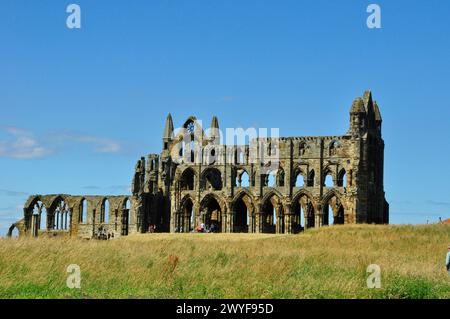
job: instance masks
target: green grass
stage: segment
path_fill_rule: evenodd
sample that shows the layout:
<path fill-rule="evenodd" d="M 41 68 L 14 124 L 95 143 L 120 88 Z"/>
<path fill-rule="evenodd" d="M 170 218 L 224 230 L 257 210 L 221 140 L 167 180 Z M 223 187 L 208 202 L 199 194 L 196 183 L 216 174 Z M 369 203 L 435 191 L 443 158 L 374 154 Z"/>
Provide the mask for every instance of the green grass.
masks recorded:
<path fill-rule="evenodd" d="M 446 249 L 450 241 L 450 226 L 441 225 L 419 226 L 386 226 L 356 225 L 352 226 L 339 226 L 311 230 L 299 235 L 205 234 L 156 234 L 136 235 L 109 241 L 92 241 L 49 239 L 0 239 L 0 298 L 414 298 L 450 298 L 450 279 L 444 267 Z M 381 267 L 382 289 L 368 289 L 366 281 L 369 274 L 365 271 L 370 264 L 377 264 Z M 81 266 L 81 289 L 68 289 L 66 283 L 68 274 L 66 270 L 71 263 Z"/>

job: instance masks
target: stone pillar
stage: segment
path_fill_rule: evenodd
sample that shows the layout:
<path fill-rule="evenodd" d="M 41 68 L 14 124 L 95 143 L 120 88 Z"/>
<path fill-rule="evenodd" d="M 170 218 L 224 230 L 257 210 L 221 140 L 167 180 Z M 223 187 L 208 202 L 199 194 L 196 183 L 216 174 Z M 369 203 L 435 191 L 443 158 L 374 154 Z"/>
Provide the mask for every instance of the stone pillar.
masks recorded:
<path fill-rule="evenodd" d="M 175 232 L 180 233 L 182 226 L 182 215 L 181 211 L 177 210 L 175 216 L 176 214 L 176 225 Z"/>
<path fill-rule="evenodd" d="M 282 233 L 283 219 L 282 204 L 278 204 L 276 210 L 276 226 L 275 230 L 277 234 L 278 234 Z"/>
<path fill-rule="evenodd" d="M 140 196 L 141 195 L 134 195 L 132 201 L 132 208 L 130 216 L 130 228 L 132 228 L 134 233 L 135 232 L 141 232 L 141 218 L 142 200 Z M 96 222 L 97 216 L 93 216 L 95 214 L 92 214 L 92 220 L 93 224 L 97 223 Z M 94 205 L 89 205 L 89 207 L 93 206 Z"/>
<path fill-rule="evenodd" d="M 234 211 L 230 211 L 227 215 L 228 216 L 227 231 L 225 232 L 232 233 L 233 233 L 234 229 L 234 219 L 235 213 Z"/>
<path fill-rule="evenodd" d="M 94 237 L 96 232 L 96 209 L 94 208 L 89 208 L 92 206 L 89 206 L 88 209 L 88 219 L 89 217 L 91 222 L 92 228 L 92 237 Z M 135 227 L 136 231 L 138 231 L 137 228 L 136 229 Z M 137 227 L 137 225 L 134 226 Z"/>
<path fill-rule="evenodd" d="M 282 234 L 283 232 L 284 221 L 284 217 L 283 213 L 282 213 L 278 215 L 277 218 L 276 233 L 278 234 Z"/>
<path fill-rule="evenodd" d="M 292 217 L 291 204 L 286 204 L 285 207 L 285 233 L 287 234 L 291 234 L 293 233 L 292 228 Z"/>
<path fill-rule="evenodd" d="M 196 203 L 193 206 L 194 221 L 194 225 L 191 226 L 195 229 L 195 227 L 199 226 L 203 221 L 201 221 L 201 218 L 200 205 Z"/>
<path fill-rule="evenodd" d="M 315 217 L 315 228 L 318 228 L 322 226 L 323 216 L 322 207 L 321 205 L 317 205 L 317 211 Z"/>
<path fill-rule="evenodd" d="M 288 234 L 292 234 L 294 233 L 293 228 L 293 221 L 292 223 L 293 218 L 293 214 L 291 213 L 290 212 L 287 216 L 286 229 L 286 233 Z"/>
<path fill-rule="evenodd" d="M 221 228 L 222 226 L 221 232 L 223 233 L 227 233 L 228 231 L 228 221 L 229 217 L 228 214 L 223 214 L 222 223 Z"/>
<path fill-rule="evenodd" d="M 69 214 L 67 223 L 68 227 L 67 229 L 69 232 L 69 236 L 76 235 L 75 229 L 76 231 L 76 225 L 78 225 L 78 218 L 74 218 L 79 216 L 77 215 L 79 214 L 75 214 L 75 207 L 71 208 L 69 208 Z M 74 226 L 75 224 L 75 228 Z"/>
<path fill-rule="evenodd" d="M 34 237 L 38 237 L 38 232 L 40 220 L 39 219 L 39 215 L 37 214 L 32 214 L 31 217 L 31 224 L 32 236 Z"/>
<path fill-rule="evenodd" d="M 254 209 L 250 212 L 249 221 L 249 226 L 248 233 L 253 233 L 257 230 L 255 228 L 256 224 L 256 220 L 255 211 Z"/>
<path fill-rule="evenodd" d="M 189 233 L 190 231 L 190 226 L 191 214 L 187 213 L 184 213 L 183 216 L 183 232 L 185 233 Z"/>
<path fill-rule="evenodd" d="M 172 206 L 170 214 L 170 231 L 171 233 L 175 233 L 177 228 L 177 215 L 175 211 L 174 213 L 173 207 L 174 206 Z"/>
<path fill-rule="evenodd" d="M 75 204 L 71 210 L 70 227 L 70 235 L 72 236 L 76 236 L 78 233 L 78 227 L 80 219 L 80 215 L 82 214 L 82 210 L 80 206 Z"/>
<path fill-rule="evenodd" d="M 256 233 L 264 233 L 264 212 L 261 211 L 261 207 L 258 207 L 258 209 L 256 215 L 257 220 L 256 221 Z"/>

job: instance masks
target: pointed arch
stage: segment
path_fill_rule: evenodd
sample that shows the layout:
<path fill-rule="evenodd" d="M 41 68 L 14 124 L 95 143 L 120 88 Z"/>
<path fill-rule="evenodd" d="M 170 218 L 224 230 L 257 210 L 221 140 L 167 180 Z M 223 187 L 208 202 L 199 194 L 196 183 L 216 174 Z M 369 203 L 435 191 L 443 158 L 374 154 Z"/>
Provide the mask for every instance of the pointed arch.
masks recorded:
<path fill-rule="evenodd" d="M 48 229 L 48 219 L 47 210 L 44 204 L 39 197 L 37 197 L 31 202 L 33 206 L 29 205 L 31 212 L 31 217 L 34 221 L 34 226 L 33 233 L 34 237 L 39 235 L 39 231 L 44 231 Z"/>
<path fill-rule="evenodd" d="M 251 199 L 251 200 L 253 204 L 254 198 L 250 191 L 246 189 L 241 189 L 234 195 L 232 203 L 233 203 L 238 199 L 247 196 Z"/>
<path fill-rule="evenodd" d="M 42 202 L 42 199 L 40 195 L 33 195 L 35 196 L 30 196 L 27 201 L 24 205 L 25 210 L 29 211 L 33 209 L 37 201 L 38 203 L 38 201 Z"/>
<path fill-rule="evenodd" d="M 196 172 L 193 168 L 189 167 L 187 167 L 182 173 L 179 179 L 180 183 L 181 190 L 194 190 L 195 188 L 195 184 L 197 176 Z"/>
<path fill-rule="evenodd" d="M 107 224 L 109 223 L 110 215 L 110 202 L 108 198 L 106 197 L 102 199 L 102 201 L 100 215 L 100 223 L 104 223 Z"/>
<path fill-rule="evenodd" d="M 130 213 L 131 211 L 131 202 L 130 198 L 126 197 L 125 197 L 122 203 L 122 215 L 121 220 L 122 228 L 121 233 L 123 236 L 127 236 L 129 232 Z"/>
<path fill-rule="evenodd" d="M 330 168 L 326 168 L 323 172 L 322 181 L 322 186 L 327 187 L 333 187 L 334 185 L 333 177 L 333 173 L 331 169 Z"/>
<path fill-rule="evenodd" d="M 6 237 L 11 238 L 19 238 L 20 234 L 20 231 L 17 225 L 18 224 L 12 224 L 9 228 Z"/>
<path fill-rule="evenodd" d="M 285 183 L 285 173 L 284 169 L 280 166 L 276 169 L 274 169 L 269 171 L 265 174 L 261 175 L 262 179 L 263 185 L 267 187 L 284 187 Z"/>
<path fill-rule="evenodd" d="M 195 201 L 194 200 L 190 195 L 186 195 L 182 200 L 180 205 L 181 211 L 179 225 L 179 232 L 189 232 L 193 230 L 197 225 L 195 218 L 194 205 Z"/>
<path fill-rule="evenodd" d="M 87 199 L 86 198 L 82 198 L 80 202 L 79 213 L 79 223 L 88 223 L 88 208 L 89 204 Z"/>
<path fill-rule="evenodd" d="M 333 156 L 337 155 L 337 153 L 340 147 L 341 147 L 341 143 L 339 141 L 335 140 L 334 140 L 330 142 L 329 147 L 329 156 Z"/>
<path fill-rule="evenodd" d="M 234 185 L 238 187 L 250 187 L 250 176 L 246 169 L 237 169 L 235 177 L 236 178 L 235 183 Z"/>
<path fill-rule="evenodd" d="M 307 183 L 306 182 L 307 180 L 303 171 L 298 165 L 294 170 L 293 177 L 292 181 L 293 187 L 302 187 L 306 186 Z"/>
<path fill-rule="evenodd" d="M 180 203 L 181 208 L 182 207 L 184 206 L 186 202 L 191 201 L 193 203 L 195 202 L 194 198 L 189 194 L 188 194 L 186 195 L 182 198 L 182 199 Z"/>
<path fill-rule="evenodd" d="M 345 208 L 344 204 L 341 200 L 340 194 L 334 190 L 330 190 L 323 198 L 322 203 L 322 225 L 329 225 L 344 224 L 345 220 Z"/>
<path fill-rule="evenodd" d="M 204 190 L 222 190 L 223 184 L 222 179 L 222 175 L 219 169 L 210 167 L 211 168 L 206 168 L 203 172 L 201 176 L 201 188 Z"/>
<path fill-rule="evenodd" d="M 262 203 L 266 202 L 268 199 L 275 195 L 277 197 L 282 200 L 283 196 L 277 189 L 270 189 L 270 191 L 268 192 L 262 197 L 261 202 Z"/>
<path fill-rule="evenodd" d="M 51 206 L 51 225 L 51 229 L 56 230 L 61 230 L 65 231 L 70 230 L 71 222 L 71 213 L 68 205 L 65 201 L 63 197 L 59 196 L 54 199 L 54 200 Z"/>
<path fill-rule="evenodd" d="M 284 209 L 282 203 L 282 196 L 277 191 L 273 190 L 267 194 L 263 197 L 262 204 L 262 222 L 262 228 L 263 232 L 268 233 L 284 233 Z"/>
<path fill-rule="evenodd" d="M 273 170 L 264 175 L 262 175 L 263 181 L 263 185 L 267 187 L 275 187 L 276 185 L 276 172 L 277 171 Z"/>
<path fill-rule="evenodd" d="M 299 190 L 297 193 L 296 192 L 292 198 L 292 202 L 299 201 L 301 197 L 302 197 L 306 196 L 313 204 L 315 209 L 317 206 L 317 205 L 314 199 L 312 192 L 311 192 L 306 189 L 301 189 L 303 190 Z"/>
<path fill-rule="evenodd" d="M 347 185 L 347 176 L 345 168 L 343 168 L 339 171 L 338 175 L 337 184 L 338 187 L 346 187 Z"/>
<path fill-rule="evenodd" d="M 245 233 L 250 232 L 252 233 L 256 231 L 255 215 L 254 202 L 253 196 L 246 190 L 242 190 L 235 195 L 232 204 L 232 208 L 234 213 L 233 218 L 233 232 L 238 233 Z"/>
<path fill-rule="evenodd" d="M 311 193 L 305 190 L 301 190 L 294 195 L 291 206 L 293 215 L 293 225 L 292 225 L 294 233 L 297 233 L 305 229 L 315 227 L 315 222 L 316 208 L 317 206 Z"/>
<path fill-rule="evenodd" d="M 202 221 L 205 225 L 207 229 L 212 232 L 222 232 L 222 219 L 226 209 L 226 206 L 222 199 L 213 193 L 207 193 L 200 202 L 200 217 Z"/>

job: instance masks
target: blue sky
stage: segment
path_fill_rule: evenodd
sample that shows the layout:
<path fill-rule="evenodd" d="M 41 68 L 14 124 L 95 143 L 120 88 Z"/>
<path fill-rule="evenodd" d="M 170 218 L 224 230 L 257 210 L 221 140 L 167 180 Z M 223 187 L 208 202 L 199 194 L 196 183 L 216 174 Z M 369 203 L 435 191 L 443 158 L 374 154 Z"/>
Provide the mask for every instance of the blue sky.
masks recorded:
<path fill-rule="evenodd" d="M 177 127 L 192 113 L 209 125 L 213 115 L 218 115 L 220 127 L 279 127 L 281 136 L 324 135 L 341 135 L 347 131 L 350 105 L 355 97 L 370 89 L 381 108 L 385 143 L 385 184 L 386 196 L 391 205 L 391 223 L 424 223 L 450 217 L 450 171 L 444 167 L 449 157 L 450 79 L 450 3 L 443 0 L 411 1 L 158 1 L 38 1 L 2 0 L 0 4 L 0 235 L 4 234 L 7 226 L 22 216 L 21 206 L 30 193 L 103 194 L 127 193 L 136 160 L 142 155 L 160 152 L 165 115 L 170 111 Z M 81 6 L 82 29 L 74 30 L 66 28 L 66 8 L 71 2 Z M 372 2 L 381 6 L 382 29 L 370 29 L 366 27 L 367 7 Z"/>

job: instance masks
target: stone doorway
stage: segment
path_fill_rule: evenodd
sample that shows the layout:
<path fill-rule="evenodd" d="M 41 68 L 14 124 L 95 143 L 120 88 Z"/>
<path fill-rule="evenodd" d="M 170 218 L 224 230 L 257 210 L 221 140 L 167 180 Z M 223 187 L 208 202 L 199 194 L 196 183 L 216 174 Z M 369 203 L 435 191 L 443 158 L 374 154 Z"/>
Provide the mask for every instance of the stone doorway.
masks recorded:
<path fill-rule="evenodd" d="M 220 205 L 214 196 L 206 196 L 201 204 L 201 212 L 202 222 L 204 223 L 207 230 L 213 232 L 218 233 L 222 231 L 222 210 Z"/>

